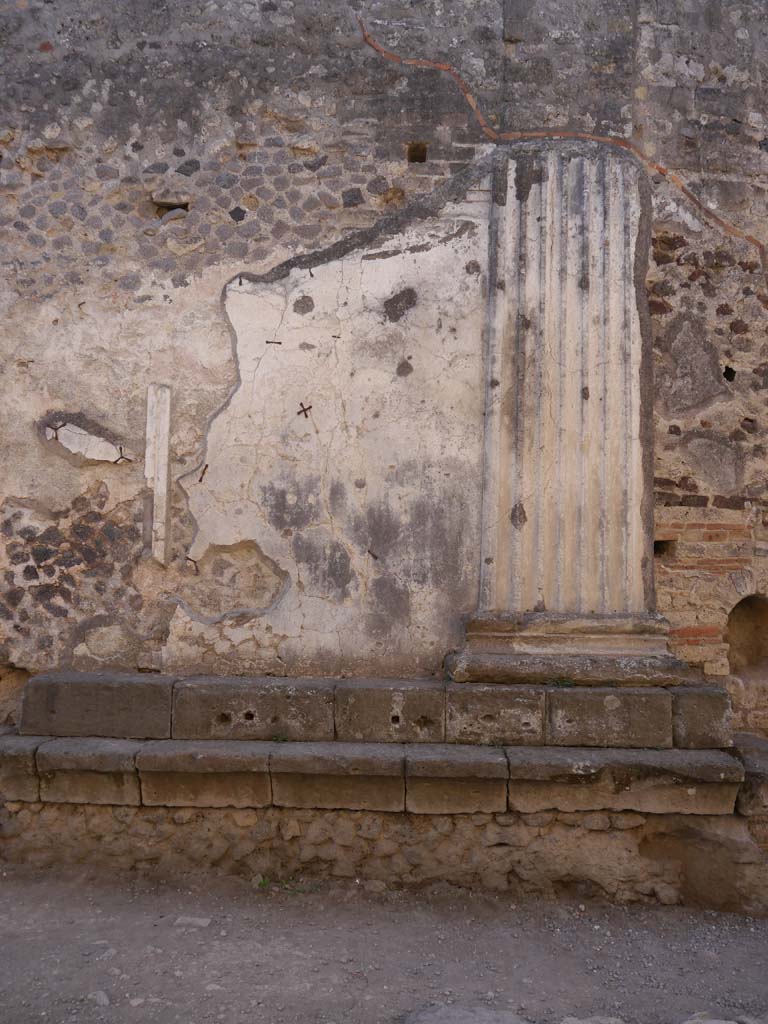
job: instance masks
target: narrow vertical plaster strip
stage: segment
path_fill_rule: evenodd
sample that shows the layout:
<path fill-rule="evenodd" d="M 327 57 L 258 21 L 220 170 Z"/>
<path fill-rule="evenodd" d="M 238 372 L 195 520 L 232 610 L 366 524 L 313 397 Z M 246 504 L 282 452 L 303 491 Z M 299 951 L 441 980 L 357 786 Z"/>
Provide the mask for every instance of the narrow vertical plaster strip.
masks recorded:
<path fill-rule="evenodd" d="M 153 496 L 151 532 L 151 552 L 153 557 L 162 564 L 167 564 L 169 533 L 168 519 L 170 490 L 169 453 L 171 388 L 158 384 L 150 384 L 147 393 L 146 441 L 145 464 L 145 478 Z"/>

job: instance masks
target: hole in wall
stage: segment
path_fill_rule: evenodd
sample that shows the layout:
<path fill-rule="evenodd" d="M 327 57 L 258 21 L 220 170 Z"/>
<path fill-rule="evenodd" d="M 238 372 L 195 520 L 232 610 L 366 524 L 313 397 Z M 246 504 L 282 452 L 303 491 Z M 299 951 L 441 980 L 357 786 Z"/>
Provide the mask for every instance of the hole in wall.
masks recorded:
<path fill-rule="evenodd" d="M 728 651 L 729 666 L 732 673 L 738 674 L 759 672 L 763 674 L 768 673 L 768 598 L 755 594 L 743 599 L 734 606 L 728 617 L 725 635 Z"/>
<path fill-rule="evenodd" d="M 253 721 L 255 717 L 254 712 L 250 710 L 246 710 L 243 715 L 243 718 L 248 721 Z"/>
<path fill-rule="evenodd" d="M 391 716 L 391 723 L 395 725 L 400 724 L 400 716 L 395 714 Z"/>
<path fill-rule="evenodd" d="M 662 560 L 668 560 L 672 559 L 676 556 L 677 546 L 677 542 L 673 540 L 655 540 L 653 548 L 655 558 Z"/>
<path fill-rule="evenodd" d="M 423 163 L 427 162 L 428 147 L 426 142 L 409 142 L 407 145 L 407 159 L 408 163 Z"/>
<path fill-rule="evenodd" d="M 225 712 L 221 712 L 217 717 L 217 721 L 221 724 L 227 724 L 231 723 L 232 718 L 231 714 Z"/>
<path fill-rule="evenodd" d="M 729 366 L 726 366 L 723 371 L 723 376 L 726 381 L 731 382 L 735 379 L 736 375 L 735 369 Z"/>
<path fill-rule="evenodd" d="M 169 213 L 173 211 L 179 211 L 188 212 L 190 207 L 190 202 L 179 202 L 175 203 L 170 201 L 166 203 L 153 201 L 155 208 L 155 216 L 161 219 Z"/>

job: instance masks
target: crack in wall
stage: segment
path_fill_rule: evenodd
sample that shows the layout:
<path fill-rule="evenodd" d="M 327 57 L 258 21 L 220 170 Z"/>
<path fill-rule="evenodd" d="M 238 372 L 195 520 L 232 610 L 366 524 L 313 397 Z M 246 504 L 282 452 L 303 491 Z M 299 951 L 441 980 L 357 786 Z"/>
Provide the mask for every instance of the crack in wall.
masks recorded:
<path fill-rule="evenodd" d="M 712 224 L 728 235 L 746 242 L 757 250 L 766 280 L 768 284 L 768 246 L 751 234 L 717 214 L 695 195 L 678 174 L 650 158 L 639 145 L 632 140 L 575 130 L 562 129 L 498 132 L 489 124 L 466 82 L 456 68 L 447 63 L 421 58 L 407 58 L 386 49 L 369 34 L 362 19 L 358 16 L 357 20 L 365 43 L 386 60 L 402 65 L 439 71 L 447 74 L 454 80 L 472 111 L 484 135 L 494 143 L 530 140 L 566 139 L 589 141 L 621 149 L 634 155 L 647 170 L 657 174 L 669 182 Z"/>

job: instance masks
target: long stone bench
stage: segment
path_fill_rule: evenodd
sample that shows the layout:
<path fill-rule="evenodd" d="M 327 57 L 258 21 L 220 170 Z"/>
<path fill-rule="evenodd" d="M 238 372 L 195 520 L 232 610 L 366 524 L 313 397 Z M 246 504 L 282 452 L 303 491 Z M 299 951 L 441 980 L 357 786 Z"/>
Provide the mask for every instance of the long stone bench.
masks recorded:
<path fill-rule="evenodd" d="M 53 673 L 34 677 L 26 685 L 20 729 L 22 735 L 97 736 L 112 738 L 323 742 L 408 743 L 663 749 L 719 749 L 731 746 L 730 703 L 726 691 L 711 685 L 643 686 L 579 686 L 568 680 L 531 686 L 438 682 L 427 680 L 355 680 L 272 678 L 181 678 L 149 674 Z"/>
<path fill-rule="evenodd" d="M 10 734 L 0 737 L 0 795 L 7 801 L 78 804 L 215 808 L 289 807 L 439 814 L 606 810 L 655 814 L 732 815 L 745 772 L 738 758 L 723 751 L 662 750 L 658 751 L 473 746 L 458 744 L 389 744 L 329 742 L 303 742 L 135 740 L 82 737 L 56 738 Z"/>

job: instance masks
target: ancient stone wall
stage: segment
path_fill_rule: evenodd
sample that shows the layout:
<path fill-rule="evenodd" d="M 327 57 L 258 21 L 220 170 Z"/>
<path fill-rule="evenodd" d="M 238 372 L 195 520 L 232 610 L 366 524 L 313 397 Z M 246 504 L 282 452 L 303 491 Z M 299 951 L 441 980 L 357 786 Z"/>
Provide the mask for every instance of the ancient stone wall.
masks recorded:
<path fill-rule="evenodd" d="M 437 880 L 523 894 L 575 894 L 607 897 L 622 902 L 682 903 L 763 914 L 768 906 L 768 876 L 765 863 L 766 821 L 633 813 L 572 812 L 418 815 L 271 808 L 260 810 L 125 807 L 10 803 L 0 808 L 1 858 L 42 867 L 65 863 L 86 864 L 121 871 L 147 870 L 175 878 L 180 871 L 217 871 L 255 879 L 281 880 L 299 876 L 378 880 L 393 885 L 418 885 Z"/>
<path fill-rule="evenodd" d="M 670 619 L 677 653 L 714 674 L 728 673 L 727 616 L 741 598 L 764 590 L 768 290 L 760 245 L 768 167 L 765 90 L 768 32 L 759 0 L 589 0 L 585 3 L 452 0 L 448 3 L 232 2 L 98 5 L 20 0 L 2 13 L 4 114 L 0 126 L 5 384 L 0 413 L 3 463 L 1 653 L 9 691 L 27 671 L 60 665 L 222 672 L 435 674 L 476 602 L 479 568 L 482 337 L 490 156 L 501 132 L 575 132 L 634 141 L 651 181 L 654 220 L 647 285 L 655 354 L 657 573 L 660 610 Z M 149 386 L 171 389 L 168 420 L 146 413 Z"/>

